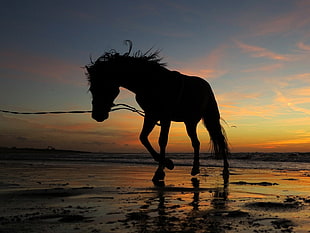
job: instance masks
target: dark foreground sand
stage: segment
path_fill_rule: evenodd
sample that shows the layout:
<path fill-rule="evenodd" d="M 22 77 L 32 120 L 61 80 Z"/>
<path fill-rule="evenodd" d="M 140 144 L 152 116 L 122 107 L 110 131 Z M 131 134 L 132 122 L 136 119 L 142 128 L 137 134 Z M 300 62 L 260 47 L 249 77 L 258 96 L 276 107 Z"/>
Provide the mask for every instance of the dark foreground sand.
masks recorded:
<path fill-rule="evenodd" d="M 310 232 L 310 171 L 267 170 L 255 169 L 232 169 L 228 186 L 224 185 L 220 168 L 204 168 L 201 174 L 194 179 L 189 175 L 191 167 L 178 167 L 173 171 L 167 171 L 166 187 L 155 187 L 150 180 L 156 167 L 139 165 L 103 164 L 79 164 L 47 162 L 0 161 L 0 232 L 4 233 L 37 232 L 43 233 L 55 232 L 59 233 L 84 232 L 189 232 L 197 233 L 208 232 Z"/>

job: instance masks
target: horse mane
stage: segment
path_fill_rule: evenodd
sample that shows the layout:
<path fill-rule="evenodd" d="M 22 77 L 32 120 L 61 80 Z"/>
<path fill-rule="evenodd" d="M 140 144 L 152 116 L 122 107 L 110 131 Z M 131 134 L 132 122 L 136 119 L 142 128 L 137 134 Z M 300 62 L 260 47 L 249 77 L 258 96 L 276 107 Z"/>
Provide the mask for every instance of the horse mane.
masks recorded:
<path fill-rule="evenodd" d="M 114 63 L 115 64 L 119 63 L 120 64 L 135 64 L 143 66 L 147 65 L 151 65 L 156 67 L 158 68 L 167 66 L 165 65 L 167 64 L 161 62 L 163 58 L 159 56 L 160 52 L 161 51 L 157 50 L 153 52 L 151 52 L 152 48 L 145 52 L 143 52 L 139 50 L 130 55 L 132 47 L 132 43 L 129 39 L 124 42 L 129 45 L 129 51 L 123 54 L 118 53 L 115 49 L 111 49 L 110 51 L 106 52 L 102 55 L 94 62 L 93 63 L 92 59 L 90 64 L 85 66 L 88 72 L 87 76 L 90 81 L 90 72 L 93 71 L 97 70 L 97 68 Z"/>

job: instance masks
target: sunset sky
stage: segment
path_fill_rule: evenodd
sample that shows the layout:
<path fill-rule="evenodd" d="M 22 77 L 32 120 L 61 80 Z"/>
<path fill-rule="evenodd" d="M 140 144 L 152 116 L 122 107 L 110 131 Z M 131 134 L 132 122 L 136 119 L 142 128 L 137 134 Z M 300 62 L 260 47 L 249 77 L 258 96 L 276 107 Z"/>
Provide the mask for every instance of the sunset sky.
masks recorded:
<path fill-rule="evenodd" d="M 1 2 L 0 15 L 1 34 L 0 41 L 0 109 L 22 111 L 91 110 L 91 98 L 83 67 L 90 62 L 90 56 L 94 59 L 112 48 L 124 54 L 129 48 L 122 42 L 129 38 L 133 43 L 133 51 L 141 50 L 146 51 L 151 48 L 161 50 L 161 56 L 169 69 L 202 77 L 210 83 L 216 96 L 222 116 L 227 123 L 223 123 L 228 137 L 232 152 L 299 152 L 310 151 L 310 0 L 176 0 L 166 1 L 162 0 L 146 1 L 139 0 L 91 1 L 72 0 L 64 1 L 55 1 L 14 0 Z M 13 115 L 0 113 L 0 147 L 22 147 L 45 148 L 51 146 L 60 149 L 82 150 L 100 152 L 147 152 L 138 140 L 143 118 L 129 111 L 117 111 L 110 114 L 110 118 L 101 124 L 91 119 L 90 114 L 38 115 Z M 192 152 L 191 145 L 182 123 L 173 123 L 170 133 L 168 152 Z M 123 88 L 115 103 L 126 103 L 137 107 L 133 94 Z M 207 132 L 201 124 L 198 129 L 203 152 L 207 152 L 209 147 L 209 138 Z M 152 143 L 157 144 L 158 126 L 151 136 Z"/>

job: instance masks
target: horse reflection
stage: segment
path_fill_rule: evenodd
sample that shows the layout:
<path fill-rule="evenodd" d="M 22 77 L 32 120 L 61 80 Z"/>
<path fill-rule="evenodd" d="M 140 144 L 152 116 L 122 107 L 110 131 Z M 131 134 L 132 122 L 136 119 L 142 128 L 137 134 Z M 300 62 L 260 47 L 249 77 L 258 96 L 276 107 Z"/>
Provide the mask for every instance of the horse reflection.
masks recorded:
<path fill-rule="evenodd" d="M 199 194 L 200 194 L 199 190 L 199 186 L 200 182 L 199 179 L 195 178 L 192 178 L 191 180 L 193 187 L 193 191 L 194 195 L 193 196 L 193 200 L 191 204 L 193 206 L 193 210 L 198 210 L 199 208 Z"/>
<path fill-rule="evenodd" d="M 155 196 L 145 201 L 146 204 L 140 207 L 139 218 L 135 218 L 133 223 L 130 219 L 126 219 L 139 231 L 136 232 L 196 232 L 195 229 L 203 228 L 207 233 L 211 224 L 212 230 L 217 227 L 212 224 L 212 214 L 221 213 L 226 209 L 228 209 L 227 203 L 229 191 L 228 190 L 228 183 L 223 183 L 222 186 L 218 186 L 214 188 L 201 188 L 199 179 L 195 177 L 191 179 L 192 188 L 162 187 L 155 187 Z M 200 194 L 212 193 L 212 196 L 209 205 L 206 205 L 205 195 L 201 200 Z M 186 203 L 188 194 L 193 194 L 190 202 Z M 137 212 L 134 213 L 138 216 Z"/>
<path fill-rule="evenodd" d="M 225 134 L 220 122 L 220 115 L 216 100 L 212 90 L 208 82 L 201 78 L 192 76 L 188 76 L 175 71 L 168 70 L 162 62 L 158 52 L 151 53 L 150 51 L 143 53 L 139 51 L 130 56 L 132 45 L 131 41 L 126 41 L 130 46 L 129 51 L 122 55 L 113 50 L 105 53 L 94 62 L 86 66 L 88 78 L 90 85 L 89 89 L 92 95 L 92 116 L 96 121 L 101 122 L 105 120 L 109 117 L 109 113 L 114 104 L 113 102 L 120 92 L 119 88 L 123 87 L 135 93 L 137 102 L 145 112 L 145 116 L 142 130 L 140 134 L 140 141 L 158 163 L 158 167 L 152 179 L 154 183 L 159 183 L 164 180 L 165 175 L 164 168 L 173 169 L 174 165 L 172 161 L 166 157 L 166 149 L 171 121 L 184 122 L 188 136 L 191 140 L 194 153 L 194 157 L 193 166 L 191 172 L 193 176 L 199 174 L 199 162 L 200 142 L 197 136 L 196 128 L 198 123 L 202 119 L 205 126 L 209 133 L 212 144 L 212 150 L 217 157 L 222 157 L 224 162 L 224 172 L 228 173 L 229 164 L 227 159 L 229 152 Z M 159 120 L 160 124 L 160 133 L 158 141 L 160 149 L 159 153 L 155 150 L 147 138 Z"/>

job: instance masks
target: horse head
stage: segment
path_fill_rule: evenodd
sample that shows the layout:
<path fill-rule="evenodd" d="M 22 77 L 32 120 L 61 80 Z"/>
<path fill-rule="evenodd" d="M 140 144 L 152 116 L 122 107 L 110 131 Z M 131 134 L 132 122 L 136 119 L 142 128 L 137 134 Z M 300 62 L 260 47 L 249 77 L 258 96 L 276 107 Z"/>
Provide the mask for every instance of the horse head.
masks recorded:
<path fill-rule="evenodd" d="M 99 76 L 94 69 L 94 67 L 90 66 L 86 66 L 86 68 L 88 72 L 90 87 L 89 89 L 92 95 L 92 118 L 99 122 L 103 122 L 105 120 L 109 117 L 109 113 L 114 104 L 113 102 L 118 95 L 120 91 L 119 89 L 119 85 L 116 84 L 115 81 L 109 79 L 109 77 L 103 77 L 105 76 L 99 77 Z"/>
<path fill-rule="evenodd" d="M 150 50 L 143 54 L 140 50 L 130 56 L 132 48 L 132 43 L 129 39 L 124 42 L 129 46 L 128 52 L 121 54 L 114 50 L 113 49 L 108 52 L 106 52 L 94 62 L 91 59 L 91 64 L 86 66 L 87 74 L 90 85 L 89 89 L 92 95 L 93 100 L 92 101 L 92 116 L 96 121 L 101 122 L 108 118 L 109 112 L 113 106 L 113 102 L 119 93 L 119 87 L 122 86 L 134 92 L 137 86 L 141 86 L 138 83 L 140 78 L 144 77 L 144 73 L 148 73 L 154 70 L 162 69 L 165 63 L 160 63 L 161 59 L 158 55 L 159 51 L 150 54 Z"/>

